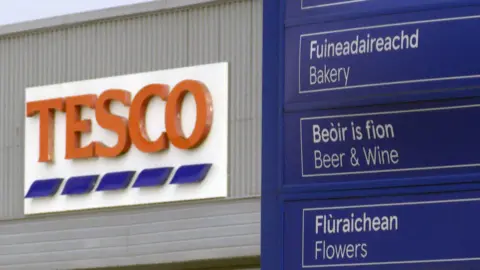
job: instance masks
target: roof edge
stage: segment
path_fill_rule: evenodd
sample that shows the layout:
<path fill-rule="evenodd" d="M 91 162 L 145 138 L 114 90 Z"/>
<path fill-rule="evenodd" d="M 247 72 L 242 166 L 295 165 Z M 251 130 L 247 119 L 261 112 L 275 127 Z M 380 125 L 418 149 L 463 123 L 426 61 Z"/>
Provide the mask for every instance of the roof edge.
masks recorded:
<path fill-rule="evenodd" d="M 142 14 L 155 12 L 165 10 L 195 6 L 219 2 L 225 2 L 229 0 L 156 0 L 154 1 L 121 6 L 83 12 L 57 16 L 22 22 L 4 25 L 0 25 L 0 36 L 40 30 L 45 29 L 84 23 L 95 21 Z"/>

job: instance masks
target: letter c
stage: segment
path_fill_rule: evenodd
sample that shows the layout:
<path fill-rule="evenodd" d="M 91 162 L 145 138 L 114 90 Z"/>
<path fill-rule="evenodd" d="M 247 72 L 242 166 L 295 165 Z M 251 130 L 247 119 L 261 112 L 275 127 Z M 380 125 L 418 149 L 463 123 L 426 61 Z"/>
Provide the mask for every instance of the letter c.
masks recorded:
<path fill-rule="evenodd" d="M 394 42 L 399 41 L 400 41 L 400 37 L 399 36 L 395 36 L 393 39 L 392 46 L 394 49 L 395 50 L 396 50 L 400 49 L 400 45 L 397 44 L 398 45 L 394 45 L 397 43 Z"/>
<path fill-rule="evenodd" d="M 168 139 L 164 131 L 157 140 L 153 141 L 150 139 L 147 133 L 145 120 L 147 107 L 151 99 L 155 96 L 159 97 L 163 100 L 167 100 L 169 89 L 168 85 L 160 84 L 151 84 L 142 88 L 137 94 L 133 100 L 130 108 L 129 119 L 129 131 L 131 139 L 135 146 L 141 151 L 147 153 L 159 152 L 168 148 Z"/>

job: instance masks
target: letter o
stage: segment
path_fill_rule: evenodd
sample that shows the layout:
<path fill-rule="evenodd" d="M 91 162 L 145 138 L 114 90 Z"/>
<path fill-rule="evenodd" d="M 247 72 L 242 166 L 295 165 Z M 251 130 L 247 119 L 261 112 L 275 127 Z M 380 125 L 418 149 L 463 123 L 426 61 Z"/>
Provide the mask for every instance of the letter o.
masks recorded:
<path fill-rule="evenodd" d="M 331 124 L 332 127 L 330 129 L 330 135 L 329 133 L 330 141 L 332 142 L 336 142 L 338 139 L 338 132 L 334 126 L 335 125 Z"/>
<path fill-rule="evenodd" d="M 210 93 L 205 85 L 199 81 L 191 80 L 185 80 L 178 83 L 173 89 L 168 97 L 165 116 L 166 130 L 169 139 L 174 146 L 180 149 L 191 149 L 200 145 L 208 135 L 212 125 L 213 111 L 212 99 Z M 195 99 L 196 107 L 196 120 L 194 129 L 191 135 L 187 138 L 184 134 L 181 125 L 181 110 L 184 98 L 187 93 L 191 93 Z"/>
<path fill-rule="evenodd" d="M 329 259 L 333 259 L 335 255 L 335 248 L 331 245 L 327 245 L 326 250 L 326 257 Z M 331 250 L 331 255 L 329 255 L 329 254 Z"/>

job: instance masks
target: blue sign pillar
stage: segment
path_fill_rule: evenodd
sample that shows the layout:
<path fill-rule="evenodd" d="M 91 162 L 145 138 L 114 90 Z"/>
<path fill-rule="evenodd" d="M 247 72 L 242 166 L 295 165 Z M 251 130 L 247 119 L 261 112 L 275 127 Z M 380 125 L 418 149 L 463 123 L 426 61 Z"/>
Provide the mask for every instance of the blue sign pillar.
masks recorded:
<path fill-rule="evenodd" d="M 264 0 L 263 77 L 262 179 L 261 242 L 262 270 L 337 269 L 357 267 L 363 269 L 480 269 L 480 228 L 480 167 L 480 1 L 470 0 Z"/>

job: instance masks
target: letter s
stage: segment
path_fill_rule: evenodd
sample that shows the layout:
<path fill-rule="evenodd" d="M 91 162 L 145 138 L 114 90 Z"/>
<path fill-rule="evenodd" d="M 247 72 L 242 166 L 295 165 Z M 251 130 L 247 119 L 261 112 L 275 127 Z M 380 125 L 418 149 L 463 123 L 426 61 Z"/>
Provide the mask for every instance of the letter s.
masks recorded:
<path fill-rule="evenodd" d="M 362 249 L 362 253 L 361 254 L 362 258 L 366 258 L 368 254 L 367 250 L 366 247 L 367 249 L 367 244 L 363 243 L 365 244 L 362 244 L 361 249 Z"/>
<path fill-rule="evenodd" d="M 96 154 L 100 157 L 115 157 L 123 154 L 129 150 L 131 145 L 131 141 L 128 129 L 128 121 L 126 118 L 112 114 L 110 110 L 110 105 L 113 100 L 119 102 L 125 106 L 129 106 L 131 103 L 131 95 L 129 91 L 118 89 L 111 89 L 102 93 L 97 100 L 96 109 L 96 118 L 99 126 L 118 134 L 118 140 L 115 146 L 110 147 L 100 142 L 96 142 Z"/>

